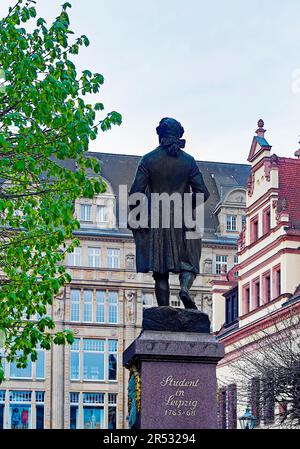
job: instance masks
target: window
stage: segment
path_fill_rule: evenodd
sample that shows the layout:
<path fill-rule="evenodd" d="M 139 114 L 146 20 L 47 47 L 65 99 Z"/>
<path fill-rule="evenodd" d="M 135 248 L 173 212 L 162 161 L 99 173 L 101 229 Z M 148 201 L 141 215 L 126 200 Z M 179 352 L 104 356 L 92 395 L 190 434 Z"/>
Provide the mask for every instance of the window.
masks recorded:
<path fill-rule="evenodd" d="M 83 429 L 104 429 L 104 393 L 83 393 Z"/>
<path fill-rule="evenodd" d="M 45 352 L 43 348 L 37 347 L 36 352 L 37 350 L 37 360 L 33 363 L 29 358 L 27 362 L 27 366 L 25 368 L 21 368 L 17 367 L 17 361 L 10 362 L 10 379 L 32 379 L 35 377 L 37 380 L 45 378 Z M 22 352 L 18 351 L 16 355 L 18 357 L 22 356 Z"/>
<path fill-rule="evenodd" d="M 256 215 L 250 222 L 250 239 L 251 243 L 255 242 L 258 238 L 258 218 Z"/>
<path fill-rule="evenodd" d="M 236 290 L 235 292 L 227 296 L 226 294 L 226 325 L 232 324 L 232 323 L 236 322 L 236 321 L 238 317 L 238 294 Z"/>
<path fill-rule="evenodd" d="M 85 204 L 81 204 L 80 207 L 80 220 L 82 221 L 91 222 L 92 220 L 92 216 L 91 214 L 92 210 L 92 206 L 90 205 Z"/>
<path fill-rule="evenodd" d="M 265 234 L 269 232 L 271 228 L 271 214 L 269 206 L 268 208 L 263 211 L 263 233 Z"/>
<path fill-rule="evenodd" d="M 1 431 L 4 427 L 4 423 L 5 407 L 5 390 L 0 390 L 0 429 Z"/>
<path fill-rule="evenodd" d="M 68 254 L 68 265 L 73 266 L 81 266 L 81 249 L 80 247 L 76 247 L 73 252 Z"/>
<path fill-rule="evenodd" d="M 80 343 L 80 339 L 74 339 L 74 341 L 72 344 L 70 351 L 70 380 L 79 380 L 79 359 Z"/>
<path fill-rule="evenodd" d="M 44 397 L 45 393 L 41 391 L 36 391 L 36 429 L 44 429 Z"/>
<path fill-rule="evenodd" d="M 273 298 L 276 298 L 281 295 L 281 271 L 280 266 L 278 266 L 273 269 Z"/>
<path fill-rule="evenodd" d="M 88 267 L 90 267 L 95 268 L 100 267 L 100 248 L 89 247 L 88 250 Z"/>
<path fill-rule="evenodd" d="M 143 307 L 152 307 L 154 304 L 154 297 L 153 293 L 145 292 L 143 292 L 142 295 L 142 299 Z"/>
<path fill-rule="evenodd" d="M 118 291 L 94 290 L 83 290 L 82 292 L 78 289 L 71 289 L 70 298 L 70 322 L 97 323 L 101 323 L 118 324 Z M 107 302 L 107 309 L 106 306 L 106 300 Z"/>
<path fill-rule="evenodd" d="M 170 300 L 170 305 L 173 307 L 178 307 L 180 308 L 181 306 L 181 302 L 178 296 L 176 295 L 171 295 Z"/>
<path fill-rule="evenodd" d="M 238 255 L 235 255 L 234 258 L 234 265 L 238 264 Z"/>
<path fill-rule="evenodd" d="M 92 322 L 92 317 L 93 299 L 93 291 L 91 290 L 84 290 L 84 316 L 83 321 L 86 322 Z"/>
<path fill-rule="evenodd" d="M 71 303 L 70 316 L 70 320 L 74 322 L 79 322 L 80 320 L 80 290 L 71 289 L 70 295 Z"/>
<path fill-rule="evenodd" d="M 93 339 L 83 339 L 83 376 L 84 380 L 104 380 L 104 348 L 105 340 Z"/>
<path fill-rule="evenodd" d="M 76 393 L 72 392 L 69 397 L 70 399 L 70 429 L 77 429 L 81 428 L 88 429 L 105 429 L 105 415 L 107 418 L 109 429 L 116 429 L 117 405 L 117 394 L 108 392 L 106 401 L 105 398 L 106 394 L 97 392 L 98 393 Z M 82 398 L 81 412 L 79 415 L 80 394 Z"/>
<path fill-rule="evenodd" d="M 104 323 L 105 321 L 105 308 L 104 310 L 105 304 L 105 291 L 96 291 L 96 322 L 99 323 Z"/>
<path fill-rule="evenodd" d="M 77 429 L 79 426 L 78 418 L 79 398 L 79 393 L 72 393 L 74 392 L 70 393 L 70 429 Z"/>
<path fill-rule="evenodd" d="M 271 300 L 271 282 L 270 273 L 266 273 L 268 274 L 263 275 L 263 296 L 264 304 L 269 303 Z"/>
<path fill-rule="evenodd" d="M 226 274 L 227 270 L 227 256 L 225 255 L 217 255 L 216 258 L 216 274 L 221 274 L 222 270 L 223 265 L 224 266 L 225 272 Z"/>
<path fill-rule="evenodd" d="M 38 348 L 37 351 L 37 361 L 35 362 L 36 374 L 36 379 L 45 379 L 45 350 L 41 348 Z"/>
<path fill-rule="evenodd" d="M 118 292 L 114 291 L 109 291 L 108 294 L 108 323 L 113 324 L 119 323 L 118 322 Z"/>
<path fill-rule="evenodd" d="M 118 346 L 118 341 L 116 340 L 108 340 L 108 380 L 114 381 L 117 380 L 117 366 Z"/>
<path fill-rule="evenodd" d="M 248 284 L 247 286 L 243 287 L 243 313 L 245 314 L 249 312 L 250 310 L 250 288 Z"/>
<path fill-rule="evenodd" d="M 74 341 L 70 349 L 70 380 L 76 380 L 111 381 L 117 381 L 118 365 L 118 340 L 112 339 L 81 339 L 77 338 Z"/>
<path fill-rule="evenodd" d="M 266 288 L 267 298 L 267 302 L 270 302 L 271 300 L 271 280 L 270 275 L 266 277 Z"/>
<path fill-rule="evenodd" d="M 110 248 L 106 251 L 108 251 L 108 268 L 120 268 L 120 250 L 118 249 L 114 249 Z"/>
<path fill-rule="evenodd" d="M 117 413 L 117 394 L 113 393 L 109 393 L 108 396 L 108 429 L 116 429 Z"/>
<path fill-rule="evenodd" d="M 23 368 L 18 368 L 17 366 L 17 362 L 11 362 L 10 365 L 10 377 L 11 379 L 18 378 L 28 379 L 32 379 L 32 364 L 31 360 L 28 360 L 27 365 L 27 367 Z M 21 356 L 21 352 L 17 352 L 17 357 Z"/>
<path fill-rule="evenodd" d="M 102 205 L 98 206 L 97 205 L 97 210 L 96 215 L 97 213 L 96 217 L 97 223 L 104 223 L 108 222 L 108 218 L 107 207 Z"/>
<path fill-rule="evenodd" d="M 10 429 L 28 429 L 32 428 L 32 408 L 31 404 L 32 392 L 30 391 L 10 391 Z"/>
<path fill-rule="evenodd" d="M 227 215 L 227 231 L 237 231 L 237 219 L 236 215 Z"/>
<path fill-rule="evenodd" d="M 253 308 L 260 307 L 261 303 L 260 292 L 260 282 L 259 280 L 255 280 L 253 284 L 253 296 L 254 294 L 253 301 Z"/>

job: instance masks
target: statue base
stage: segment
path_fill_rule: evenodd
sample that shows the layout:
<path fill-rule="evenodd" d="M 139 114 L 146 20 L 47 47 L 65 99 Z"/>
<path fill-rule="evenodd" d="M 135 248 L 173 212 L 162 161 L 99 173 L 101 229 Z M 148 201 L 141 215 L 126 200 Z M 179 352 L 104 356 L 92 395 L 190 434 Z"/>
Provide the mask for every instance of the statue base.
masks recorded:
<path fill-rule="evenodd" d="M 123 352 L 123 363 L 130 371 L 128 390 L 129 404 L 129 415 L 128 420 L 129 428 L 154 429 L 212 429 L 217 428 L 217 405 L 216 366 L 218 362 L 224 355 L 224 346 L 216 341 L 215 337 L 207 333 L 160 331 L 151 330 L 143 330 L 140 336 Z"/>
<path fill-rule="evenodd" d="M 156 307 L 146 308 L 143 313 L 143 321 L 142 326 L 143 330 L 163 331 L 182 332 L 205 333 L 210 333 L 210 321 L 208 315 L 198 310 L 176 308 L 169 306 Z"/>

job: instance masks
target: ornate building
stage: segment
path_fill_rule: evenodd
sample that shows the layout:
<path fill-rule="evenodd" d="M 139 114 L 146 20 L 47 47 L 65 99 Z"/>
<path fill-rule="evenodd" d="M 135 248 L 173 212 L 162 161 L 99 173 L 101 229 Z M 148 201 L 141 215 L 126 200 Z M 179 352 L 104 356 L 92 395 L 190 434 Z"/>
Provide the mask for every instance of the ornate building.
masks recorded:
<path fill-rule="evenodd" d="M 291 315 L 299 315 L 300 306 L 298 286 L 300 279 L 299 267 L 300 263 L 300 198 L 299 194 L 300 176 L 300 150 L 295 153 L 296 158 L 279 157 L 271 152 L 271 147 L 265 138 L 264 122 L 260 119 L 256 133 L 253 139 L 248 159 L 251 164 L 251 171 L 247 186 L 246 217 L 239 240 L 238 263 L 227 275 L 224 271 L 219 278 L 212 281 L 213 307 L 213 331 L 217 334 L 219 341 L 225 344 L 226 357 L 219 363 L 217 372 L 220 386 L 219 396 L 220 406 L 220 427 L 233 428 L 237 426 L 237 417 L 243 413 L 248 406 L 256 420 L 257 426 L 276 426 L 286 404 L 275 401 L 275 392 L 269 391 L 262 404 L 257 405 L 265 380 L 254 377 L 250 379 L 247 395 L 238 389 L 245 389 L 243 384 L 245 376 L 238 377 L 236 369 L 244 364 L 243 373 L 250 369 L 250 365 L 256 356 L 257 365 L 262 366 L 261 356 L 265 357 L 269 348 L 273 347 L 274 341 L 278 342 L 291 324 Z"/>
<path fill-rule="evenodd" d="M 154 285 L 151 274 L 136 274 L 135 269 L 135 247 L 131 232 L 119 226 L 119 204 L 118 199 L 120 186 L 130 187 L 140 157 L 101 153 L 87 154 L 98 158 L 102 166 L 101 175 L 107 183 L 106 193 L 96 196 L 93 200 L 81 199 L 76 203 L 76 214 L 81 223 L 81 229 L 76 233 L 81 245 L 65 260 L 72 277 L 72 283 L 62 290 L 49 313 L 55 318 L 57 329 L 73 329 L 76 339 L 72 346 L 61 347 L 57 346 L 46 352 L 40 351 L 38 362 L 30 364 L 25 370 L 18 369 L 12 364 L 6 366 L 6 380 L 0 387 L 0 427 L 55 428 L 127 428 L 127 372 L 122 367 L 122 352 L 140 332 L 143 308 L 155 305 Z M 192 292 L 199 307 L 212 317 L 211 281 L 221 273 L 221 269 L 230 270 L 236 263 L 237 240 L 242 228 L 246 196 L 246 183 L 249 173 L 249 165 L 206 162 L 198 162 L 199 166 L 211 195 L 205 206 L 205 228 L 201 261 L 201 273 L 193 284 Z M 171 305 L 181 307 L 178 296 L 179 283 L 176 276 L 171 276 Z M 73 163 L 69 161 L 69 168 L 75 170 Z"/>

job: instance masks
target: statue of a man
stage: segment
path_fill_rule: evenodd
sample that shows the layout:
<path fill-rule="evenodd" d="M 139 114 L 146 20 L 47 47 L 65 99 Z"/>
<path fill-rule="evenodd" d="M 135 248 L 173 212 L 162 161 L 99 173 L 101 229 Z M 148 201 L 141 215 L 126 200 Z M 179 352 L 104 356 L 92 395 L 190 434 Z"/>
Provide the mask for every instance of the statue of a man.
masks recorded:
<path fill-rule="evenodd" d="M 146 273 L 152 270 L 155 283 L 155 290 L 158 306 L 169 306 L 169 273 L 179 273 L 180 289 L 179 295 L 186 309 L 197 309 L 192 297 L 190 296 L 189 291 L 199 270 L 199 263 L 201 252 L 201 239 L 186 239 L 186 228 L 182 219 L 182 226 L 175 225 L 174 218 L 174 205 L 173 202 L 168 210 L 169 215 L 169 226 L 165 228 L 160 221 L 158 226 L 133 229 L 136 247 L 136 271 Z M 163 118 L 156 129 L 159 139 L 159 147 L 145 155 L 141 160 L 138 166 L 134 181 L 129 193 L 145 193 L 151 202 L 152 194 L 180 194 L 183 202 L 185 195 L 190 192 L 204 194 L 204 202 L 210 196 L 194 158 L 182 150 L 185 146 L 185 140 L 181 139 L 185 131 L 179 122 L 171 118 Z"/>

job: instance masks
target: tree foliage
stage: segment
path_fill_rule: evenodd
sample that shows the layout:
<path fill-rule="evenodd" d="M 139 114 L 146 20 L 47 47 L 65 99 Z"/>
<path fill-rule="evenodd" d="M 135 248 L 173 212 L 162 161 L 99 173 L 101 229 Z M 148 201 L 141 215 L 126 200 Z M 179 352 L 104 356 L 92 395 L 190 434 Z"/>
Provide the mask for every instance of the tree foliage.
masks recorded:
<path fill-rule="evenodd" d="M 97 161 L 84 155 L 90 141 L 96 138 L 99 130 L 109 130 L 112 124 L 121 124 L 121 115 L 113 111 L 103 117 L 99 116 L 104 108 L 103 103 L 89 104 L 85 99 L 87 94 L 97 94 L 104 81 L 103 76 L 88 70 L 78 73 L 72 58 L 79 53 L 80 47 L 90 45 L 87 36 L 74 37 L 69 25 L 68 9 L 71 5 L 65 2 L 59 15 L 49 27 L 43 18 L 36 18 L 35 1 L 19 0 L 0 22 L 0 214 L 1 221 L 0 232 L 0 333 L 5 336 L 5 352 L 8 360 L 17 360 L 18 366 L 25 367 L 28 359 L 36 360 L 38 345 L 48 350 L 53 342 L 57 344 L 71 343 L 74 337 L 70 331 L 55 332 L 53 319 L 47 315 L 47 307 L 63 285 L 71 280 L 63 265 L 66 253 L 71 252 L 78 243 L 72 232 L 80 227 L 74 216 L 74 203 L 76 198 L 89 197 L 104 191 L 106 185 L 99 176 L 87 177 L 87 169 L 99 174 L 100 168 Z M 76 171 L 70 168 L 69 160 L 76 164 Z M 0 381 L 3 380 L 3 370 L 0 366 Z"/>

